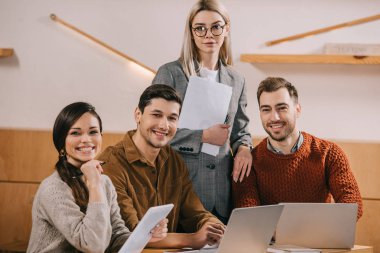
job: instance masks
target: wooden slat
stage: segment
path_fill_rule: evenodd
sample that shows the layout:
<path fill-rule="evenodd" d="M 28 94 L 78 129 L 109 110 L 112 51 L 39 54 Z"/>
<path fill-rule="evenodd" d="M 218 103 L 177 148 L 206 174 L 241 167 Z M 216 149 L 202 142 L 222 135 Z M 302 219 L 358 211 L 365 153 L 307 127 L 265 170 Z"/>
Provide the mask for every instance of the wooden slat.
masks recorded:
<path fill-rule="evenodd" d="M 328 32 L 334 30 L 352 26 L 369 22 L 375 21 L 380 19 L 380 14 L 379 14 L 367 17 L 346 22 L 326 27 L 307 32 L 290 36 L 283 38 L 266 42 L 265 45 L 270 46 L 284 42 L 295 40 L 306 37 L 311 36 L 313 36 L 322 33 Z"/>
<path fill-rule="evenodd" d="M 39 185 L 33 184 L 23 184 L 1 183 L 0 184 L 0 249 L 5 250 L 20 250 L 27 245 L 25 244 L 28 242 L 32 224 L 31 215 L 31 210 L 34 196 L 37 190 Z"/>
<path fill-rule="evenodd" d="M 0 253 L 11 253 L 20 252 L 25 253 L 28 246 L 28 241 L 16 241 L 14 242 L 5 244 L 1 244 L 0 247 Z"/>
<path fill-rule="evenodd" d="M 0 48 L 0 57 L 9 57 L 13 55 L 14 54 L 14 50 L 11 48 Z"/>
<path fill-rule="evenodd" d="M 356 233 L 356 238 L 355 243 L 363 245 L 372 245 L 374 248 L 374 253 L 380 253 L 380 201 L 374 201 L 368 200 L 370 201 L 363 201 L 364 206 L 364 210 L 363 215 L 360 219 L 357 224 Z"/>
<path fill-rule="evenodd" d="M 104 133 L 103 136 L 102 150 L 109 146 L 114 145 L 120 141 L 124 138 L 125 133 Z"/>
<path fill-rule="evenodd" d="M 361 56 L 339 55 L 300 55 L 270 54 L 242 54 L 240 59 L 242 62 L 257 63 L 295 63 L 318 64 L 367 64 L 369 65 L 380 64 L 380 56 Z"/>
<path fill-rule="evenodd" d="M 73 25 L 65 21 L 54 14 L 50 14 L 50 18 L 53 20 L 78 33 L 90 40 L 98 44 L 116 54 L 138 65 L 155 74 L 157 73 L 157 71 L 140 62 L 126 54 L 125 54 L 102 41 L 87 33 L 79 29 Z"/>
<path fill-rule="evenodd" d="M 18 181 L 39 182 L 52 173 L 54 165 L 57 159 L 58 155 L 54 147 L 52 140 L 52 135 L 50 131 L 22 130 L 4 130 L 0 130 L 0 180 L 11 181 Z"/>
<path fill-rule="evenodd" d="M 347 155 L 352 169 L 356 179 L 359 185 L 361 193 L 363 198 L 368 199 L 380 200 L 380 168 L 380 143 L 368 143 L 338 142 L 337 144 L 342 148 Z"/>
<path fill-rule="evenodd" d="M 58 158 L 58 154 L 54 146 L 52 139 L 52 132 L 47 130 L 46 131 L 30 130 L 0 129 L 0 181 L 10 181 L 34 183 L 38 183 L 49 175 L 54 171 L 54 166 Z M 108 146 L 114 144 L 123 138 L 124 134 L 109 134 L 105 133 L 103 140 L 103 149 Z"/>

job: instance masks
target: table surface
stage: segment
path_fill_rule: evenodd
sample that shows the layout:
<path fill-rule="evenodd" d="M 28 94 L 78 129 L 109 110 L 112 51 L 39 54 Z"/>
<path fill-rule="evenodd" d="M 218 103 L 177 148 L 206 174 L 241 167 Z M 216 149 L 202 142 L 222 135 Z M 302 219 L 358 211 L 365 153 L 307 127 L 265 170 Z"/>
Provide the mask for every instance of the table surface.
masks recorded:
<path fill-rule="evenodd" d="M 369 246 L 355 245 L 354 248 L 350 249 L 324 249 L 323 248 L 322 253 L 373 253 L 373 247 Z M 10 250 L 20 252 L 24 252 L 27 247 L 27 243 L 23 242 L 19 242 L 14 244 L 1 245 L 0 250 Z M 141 252 L 144 253 L 154 253 L 173 252 L 182 252 L 186 250 L 182 249 L 145 249 Z"/>
<path fill-rule="evenodd" d="M 354 248 L 348 249 L 322 249 L 322 253 L 373 253 L 373 247 L 369 246 L 367 246 L 355 245 Z M 180 249 L 145 249 L 141 252 L 144 253 L 154 253 L 173 252 L 182 252 L 186 250 Z"/>

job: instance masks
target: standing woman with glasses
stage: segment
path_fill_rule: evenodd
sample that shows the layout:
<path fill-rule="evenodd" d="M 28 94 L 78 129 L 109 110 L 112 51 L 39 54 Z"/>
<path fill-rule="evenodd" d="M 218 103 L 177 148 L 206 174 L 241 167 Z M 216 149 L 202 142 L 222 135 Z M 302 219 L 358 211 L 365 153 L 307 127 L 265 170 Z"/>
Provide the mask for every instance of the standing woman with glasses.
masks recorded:
<path fill-rule="evenodd" d="M 252 157 L 250 151 L 252 146 L 250 133 L 248 131 L 248 124 L 249 120 L 246 111 L 247 102 L 245 82 L 244 78 L 231 68 L 232 60 L 230 30 L 231 25 L 229 16 L 224 6 L 218 0 L 199 0 L 192 8 L 187 19 L 180 60 L 168 63 L 160 67 L 157 74 L 152 83 L 157 84 L 166 84 L 175 88 L 184 100 L 189 79 L 193 75 L 203 77 L 232 87 L 232 95 L 228 110 L 226 121 L 206 129 L 191 130 L 183 128 L 178 130 L 176 135 L 171 143 L 172 147 L 180 153 L 186 162 L 195 190 L 205 207 L 226 224 L 231 210 L 231 176 L 234 181 L 241 181 L 251 172 Z M 203 142 L 220 146 L 219 154 L 215 157 L 201 152 Z M 208 99 L 218 99 L 216 96 Z"/>
<path fill-rule="evenodd" d="M 102 121 L 92 105 L 82 102 L 77 102 L 67 106 L 61 111 L 56 119 L 53 130 L 53 138 L 54 144 L 59 154 L 59 158 L 55 166 L 56 171 L 42 182 L 34 198 L 32 213 L 33 224 L 27 252 L 106 252 L 112 252 L 117 251 L 129 237 L 130 233 L 120 215 L 120 211 L 116 198 L 116 192 L 109 178 L 102 174 L 102 162 L 94 158 L 100 152 L 102 140 Z M 166 236 L 167 228 L 167 220 L 163 220 L 157 227 L 151 231 L 152 236 L 151 243 L 160 240 Z"/>

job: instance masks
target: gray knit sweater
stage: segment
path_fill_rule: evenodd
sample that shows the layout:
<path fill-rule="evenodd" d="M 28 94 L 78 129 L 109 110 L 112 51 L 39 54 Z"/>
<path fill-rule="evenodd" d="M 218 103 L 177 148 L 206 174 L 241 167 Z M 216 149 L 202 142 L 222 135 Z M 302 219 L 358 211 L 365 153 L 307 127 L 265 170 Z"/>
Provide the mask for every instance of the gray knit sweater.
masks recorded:
<path fill-rule="evenodd" d="M 85 252 L 94 252 L 117 251 L 127 239 L 130 234 L 129 230 L 125 227 L 124 222 L 121 218 L 115 190 L 108 176 L 102 175 L 107 203 L 89 203 L 87 209 L 86 213 L 82 213 L 79 207 L 75 202 L 72 192 L 68 185 L 61 178 L 56 170 L 52 175 L 45 179 L 41 184 L 35 196 L 32 211 L 32 216 L 33 224 L 27 252 L 71 252 L 76 249 Z"/>

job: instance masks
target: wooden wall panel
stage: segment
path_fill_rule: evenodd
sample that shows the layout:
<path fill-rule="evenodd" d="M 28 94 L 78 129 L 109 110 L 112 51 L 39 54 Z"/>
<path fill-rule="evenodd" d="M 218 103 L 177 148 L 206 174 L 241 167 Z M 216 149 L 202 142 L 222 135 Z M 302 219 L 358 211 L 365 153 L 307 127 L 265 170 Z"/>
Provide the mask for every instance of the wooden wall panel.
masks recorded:
<path fill-rule="evenodd" d="M 48 131 L 2 130 L 1 129 L 0 133 L 0 180 L 9 181 L 16 181 L 39 182 L 53 171 L 54 164 L 57 158 L 57 153 L 55 150 L 52 140 L 52 133 Z"/>
<path fill-rule="evenodd" d="M 358 182 L 361 192 L 363 198 L 376 199 L 380 199 L 380 143 L 357 143 L 339 142 L 339 144 L 348 156 L 350 163 L 352 169 Z"/>
<path fill-rule="evenodd" d="M 39 182 L 45 178 L 53 172 L 55 164 L 58 158 L 58 154 L 53 144 L 51 131 L 21 130 L 0 129 L 0 181 L 35 182 Z M 103 140 L 103 148 L 114 144 L 123 138 L 124 134 L 105 133 Z"/>
<path fill-rule="evenodd" d="M 28 242 L 31 229 L 31 210 L 34 196 L 38 188 L 38 184 L 5 183 L 4 183 L 0 183 L 0 241 L 1 249 L 18 249 L 26 248 L 26 243 Z"/>
<path fill-rule="evenodd" d="M 356 235 L 356 244 L 365 245 L 372 245 L 374 248 L 374 253 L 380 253 L 380 200 L 363 200 L 364 207 L 364 211 L 363 215 L 357 224 Z"/>
<path fill-rule="evenodd" d="M 114 145 L 120 141 L 124 138 L 125 133 L 104 133 L 103 136 L 103 140 L 102 147 L 103 151 L 106 147 L 113 145 Z"/>

